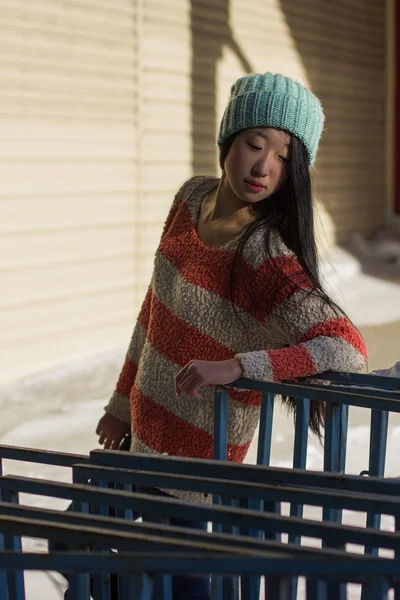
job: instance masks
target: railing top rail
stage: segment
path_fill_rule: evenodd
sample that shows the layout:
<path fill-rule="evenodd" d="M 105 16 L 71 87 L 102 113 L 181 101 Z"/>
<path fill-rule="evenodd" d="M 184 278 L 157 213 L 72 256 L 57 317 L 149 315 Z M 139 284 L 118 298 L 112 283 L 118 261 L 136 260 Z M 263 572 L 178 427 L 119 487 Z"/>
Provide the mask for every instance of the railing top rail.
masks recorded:
<path fill-rule="evenodd" d="M 43 450 L 32 448 L 26 448 L 8 445 L 0 445 L 0 459 L 6 459 L 20 461 L 40 463 L 58 466 L 63 466 L 70 467 L 77 462 L 83 463 L 89 461 L 89 457 L 85 455 L 79 454 L 60 452 Z"/>
<path fill-rule="evenodd" d="M 196 572 L 229 575 L 241 574 L 290 576 L 297 575 L 327 579 L 332 578 L 345 578 L 349 581 L 357 581 L 364 577 L 397 577 L 400 572 L 400 560 L 396 559 L 390 560 L 368 556 L 362 556 L 352 559 L 335 560 L 322 558 L 313 560 L 301 559 L 297 556 L 270 555 L 267 562 L 264 557 L 250 556 L 252 557 L 202 553 L 191 554 L 158 552 L 154 553 L 138 552 L 127 552 L 122 555 L 106 555 L 94 552 L 90 554 L 79 552 L 42 554 L 28 553 L 0 552 L 0 562 L 5 569 L 22 570 L 43 570 L 77 572 L 93 571 L 98 572 L 111 571 L 121 573 L 180 573 Z"/>
<path fill-rule="evenodd" d="M 343 404 L 365 408 L 400 413 L 400 392 L 373 390 L 331 385 L 297 382 L 264 382 L 241 379 L 224 386 L 216 386 L 221 390 L 231 388 L 256 391 L 278 395 L 290 396 L 298 398 L 303 398 L 337 404 Z"/>
<path fill-rule="evenodd" d="M 213 477 L 223 479 L 237 480 L 263 484 L 286 485 L 309 487 L 322 487 L 340 490 L 375 494 L 379 490 L 382 494 L 393 495 L 400 495 L 400 478 L 361 477 L 354 475 L 278 467 L 238 463 L 192 458 L 134 453 L 123 453 L 116 451 L 97 449 L 90 452 L 91 464 L 99 464 L 110 467 L 134 470 L 154 470 L 158 472 L 180 474 L 189 476 L 193 473 L 200 477 Z"/>
<path fill-rule="evenodd" d="M 139 512 L 148 512 L 157 518 L 180 517 L 185 513 L 186 517 L 195 520 L 241 525 L 246 521 L 246 527 L 263 530 L 271 530 L 318 538 L 328 538 L 336 539 L 345 537 L 348 542 L 364 544 L 375 544 L 382 547 L 392 547 L 393 543 L 397 544 L 400 533 L 387 532 L 383 533 L 372 528 L 359 528 L 352 526 L 293 517 L 284 516 L 252 510 L 216 505 L 198 504 L 169 497 L 159 497 L 152 495 L 99 488 L 78 484 L 65 484 L 11 476 L 0 479 L 2 486 L 10 490 L 70 499 L 102 506 L 113 506 L 124 509 L 133 508 Z M 0 528 L 10 527 L 6 517 L 0 519 Z M 43 537 L 38 535 L 23 534 L 32 537 Z"/>
<path fill-rule="evenodd" d="M 336 372 L 330 371 L 310 377 L 306 377 L 299 380 L 305 383 L 317 380 L 322 380 L 329 381 L 333 383 L 339 383 L 348 386 L 364 387 L 369 388 L 371 387 L 379 389 L 391 391 L 396 390 L 400 392 L 400 378 L 382 376 L 371 374 L 358 373 Z"/>
<path fill-rule="evenodd" d="M 78 526 L 95 527 L 103 530 L 108 529 L 113 532 L 118 531 L 141 533 L 147 536 L 188 537 L 194 540 L 206 542 L 210 544 L 225 544 L 248 548 L 254 551 L 263 550 L 269 550 L 280 553 L 294 553 L 311 557 L 318 556 L 327 556 L 338 558 L 349 555 L 346 550 L 326 547 L 322 548 L 318 547 L 305 546 L 289 543 L 282 545 L 282 543 L 273 539 L 262 539 L 228 533 L 213 532 L 211 537 L 206 530 L 198 530 L 160 523 L 144 522 L 140 523 L 122 518 L 82 513 L 76 513 L 69 511 L 59 511 L 34 507 L 23 506 L 11 503 L 0 502 L 0 514 L 32 519 L 36 521 L 53 522 Z M 391 536 L 391 532 L 382 532 L 386 535 Z"/>
<path fill-rule="evenodd" d="M 399 494 L 386 496 L 378 490 L 369 494 L 364 491 L 333 490 L 324 488 L 309 487 L 290 485 L 290 483 L 278 485 L 271 483 L 258 483 L 212 477 L 202 477 L 190 475 L 179 475 L 163 472 L 120 469 L 112 467 L 101 467 L 97 465 L 74 465 L 74 471 L 79 477 L 84 475 L 88 479 L 129 484 L 134 480 L 138 486 L 185 490 L 242 499 L 257 498 L 270 501 L 295 502 L 317 506 L 329 506 L 351 510 L 355 510 L 384 512 L 391 509 L 390 515 L 400 511 L 400 481 L 399 484 Z"/>
<path fill-rule="evenodd" d="M 109 528 L 101 528 L 93 524 L 84 526 L 45 520 L 40 518 L 30 518 L 18 516 L 0 514 L 0 531 L 6 535 L 32 537 L 41 539 L 58 540 L 62 539 L 68 542 L 68 546 L 91 546 L 95 549 L 104 548 L 117 548 L 124 551 L 129 550 L 136 546 L 143 551 L 143 548 L 149 549 L 153 547 L 161 551 L 171 548 L 178 552 L 213 552 L 233 556 L 251 556 L 264 557 L 264 560 L 272 557 L 282 556 L 282 553 L 267 547 L 255 549 L 250 547 L 236 546 L 231 543 L 212 544 L 205 540 L 191 539 L 189 529 L 185 538 L 168 536 L 161 533 L 150 536 L 143 532 L 127 531 L 116 531 L 112 526 L 112 520 L 110 519 Z M 358 555 L 348 554 L 348 561 L 358 557 Z"/>

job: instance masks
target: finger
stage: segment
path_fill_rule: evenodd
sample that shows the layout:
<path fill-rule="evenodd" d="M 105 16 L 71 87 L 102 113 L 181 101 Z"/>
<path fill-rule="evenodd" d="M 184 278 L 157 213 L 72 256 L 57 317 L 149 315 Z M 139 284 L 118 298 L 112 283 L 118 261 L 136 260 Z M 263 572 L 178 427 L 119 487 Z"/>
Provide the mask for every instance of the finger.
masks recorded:
<path fill-rule="evenodd" d="M 192 373 L 187 376 L 180 384 L 179 389 L 181 392 L 185 392 L 190 386 L 194 384 L 198 377 L 197 375 Z"/>
<path fill-rule="evenodd" d="M 183 381 L 181 383 L 178 387 L 177 396 L 180 400 L 182 393 L 186 393 L 188 388 L 195 383 L 196 377 L 196 375 L 192 374 L 191 374 Z"/>
<path fill-rule="evenodd" d="M 112 442 L 112 438 L 107 438 L 104 443 L 104 449 L 110 449 L 110 446 Z"/>
<path fill-rule="evenodd" d="M 188 372 L 191 368 L 192 366 L 191 362 L 189 362 L 177 373 L 175 377 L 176 381 L 180 382 L 182 379 Z"/>
<path fill-rule="evenodd" d="M 110 445 L 110 449 L 114 450 L 117 449 L 118 449 L 121 439 L 112 439 Z"/>
<path fill-rule="evenodd" d="M 199 389 L 201 386 L 201 381 L 200 383 L 197 379 L 189 388 L 186 393 L 191 397 L 200 398 L 201 396 Z"/>
<path fill-rule="evenodd" d="M 99 433 L 100 438 L 99 439 L 99 443 L 101 446 L 104 442 L 106 438 L 106 435 L 104 431 L 102 430 L 100 430 Z"/>

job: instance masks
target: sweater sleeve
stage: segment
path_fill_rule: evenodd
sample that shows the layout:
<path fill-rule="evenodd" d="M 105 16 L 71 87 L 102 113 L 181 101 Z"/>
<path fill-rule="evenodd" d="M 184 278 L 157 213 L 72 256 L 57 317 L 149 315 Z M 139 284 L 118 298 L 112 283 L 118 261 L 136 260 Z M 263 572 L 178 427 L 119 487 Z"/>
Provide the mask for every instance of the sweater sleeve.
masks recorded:
<path fill-rule="evenodd" d="M 130 423 L 130 406 L 129 397 L 134 384 L 140 358 L 146 338 L 151 309 L 152 289 L 152 281 L 148 289 L 135 327 L 132 335 L 130 343 L 121 372 L 118 379 L 116 387 L 108 404 L 104 410 L 124 422 Z M 177 213 L 179 206 L 179 202 L 187 195 L 192 193 L 196 188 L 203 178 L 192 178 L 183 184 L 179 189 L 175 196 L 164 225 L 160 241 L 161 242 L 164 236 L 171 226 Z"/>
<path fill-rule="evenodd" d="M 146 339 L 148 325 L 150 313 L 152 290 L 152 283 L 150 283 L 135 327 L 132 336 L 122 369 L 119 376 L 115 390 L 108 404 L 104 410 L 122 421 L 129 423 L 131 422 L 129 396 L 134 383 L 142 350 Z"/>
<path fill-rule="evenodd" d="M 364 368 L 367 356 L 365 344 L 361 336 L 348 319 L 332 307 L 309 286 L 301 285 L 302 290 L 294 286 L 289 290 L 285 279 L 286 292 L 272 312 L 266 319 L 265 327 L 279 330 L 282 348 L 261 350 L 236 354 L 242 365 L 244 379 L 277 382 L 311 376 L 328 371 L 345 372 L 357 372 Z M 297 262 L 296 271 L 297 280 L 301 268 Z M 304 272 L 301 278 L 304 284 L 307 279 Z"/>

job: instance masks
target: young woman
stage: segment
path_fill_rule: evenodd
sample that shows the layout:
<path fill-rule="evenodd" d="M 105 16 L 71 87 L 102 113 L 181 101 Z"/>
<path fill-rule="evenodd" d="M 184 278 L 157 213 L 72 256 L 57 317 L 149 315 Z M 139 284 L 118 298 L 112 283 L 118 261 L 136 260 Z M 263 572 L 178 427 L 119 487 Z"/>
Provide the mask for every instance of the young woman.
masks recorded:
<path fill-rule="evenodd" d="M 310 173 L 323 127 L 324 117 L 319 100 L 299 83 L 281 75 L 267 73 L 242 77 L 232 86 L 230 99 L 221 123 L 218 141 L 222 173 L 220 178 L 196 177 L 185 183 L 176 196 L 165 225 L 155 259 L 153 276 L 138 319 L 116 389 L 96 430 L 105 448 L 117 448 L 126 433 L 132 436 L 131 451 L 211 459 L 213 454 L 213 385 L 231 383 L 239 378 L 263 381 L 290 380 L 328 371 L 357 371 L 363 368 L 366 358 L 365 346 L 359 334 L 336 304 L 325 293 L 319 279 L 313 220 L 313 206 Z M 259 417 L 260 393 L 230 390 L 228 446 L 228 460 L 243 461 L 256 429 Z M 310 427 L 319 434 L 324 418 L 323 404 L 312 401 Z M 206 579 L 204 585 L 192 584 L 188 593 L 190 598 L 208 598 L 209 592 Z M 174 595 L 183 597 L 177 585 Z M 205 498 L 192 494 L 190 498 L 200 500 Z"/>

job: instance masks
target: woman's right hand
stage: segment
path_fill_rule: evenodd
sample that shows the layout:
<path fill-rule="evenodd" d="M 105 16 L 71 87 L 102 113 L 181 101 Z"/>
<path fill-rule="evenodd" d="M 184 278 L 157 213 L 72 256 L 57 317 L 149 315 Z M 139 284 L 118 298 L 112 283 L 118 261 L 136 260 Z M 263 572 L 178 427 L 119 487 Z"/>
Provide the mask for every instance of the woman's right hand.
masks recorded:
<path fill-rule="evenodd" d="M 110 449 L 114 450 L 118 448 L 124 436 L 130 433 L 130 426 L 129 424 L 118 419 L 109 413 L 105 413 L 99 422 L 96 430 L 96 434 L 99 435 L 99 444 L 104 446 L 105 449 Z"/>

